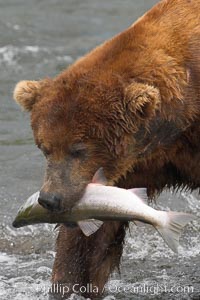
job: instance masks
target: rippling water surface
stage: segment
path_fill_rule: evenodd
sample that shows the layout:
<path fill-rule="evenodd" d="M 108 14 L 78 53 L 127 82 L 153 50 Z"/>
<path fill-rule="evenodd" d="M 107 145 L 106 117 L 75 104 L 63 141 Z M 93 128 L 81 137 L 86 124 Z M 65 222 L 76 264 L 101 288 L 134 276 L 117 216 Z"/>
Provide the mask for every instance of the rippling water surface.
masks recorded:
<path fill-rule="evenodd" d="M 51 225 L 43 225 L 31 226 L 17 230 L 12 228 L 11 223 L 19 207 L 26 198 L 40 187 L 45 166 L 45 161 L 33 142 L 28 115 L 22 112 L 12 100 L 12 91 L 17 81 L 24 79 L 38 79 L 47 76 L 54 76 L 79 57 L 101 42 L 126 28 L 139 16 L 158 1 L 116 0 L 104 1 L 90 0 L 85 1 L 75 0 L 0 0 L 0 104 L 0 242 L 0 299 L 6 300 L 13 299 L 25 300 L 30 299 L 48 299 L 48 289 L 50 285 L 51 269 L 55 253 L 54 248 L 56 233 Z M 151 226 L 137 227 L 132 225 L 127 236 L 122 260 L 121 275 L 113 274 L 106 288 L 105 299 L 200 299 L 200 226 L 195 220 L 185 230 L 180 243 L 179 255 L 173 254 Z M 195 193 L 191 194 L 182 192 L 175 195 L 169 192 L 162 194 L 158 202 L 160 208 L 187 211 L 199 216 L 200 206 L 199 195 Z M 70 299 L 82 299 L 73 295 Z"/>

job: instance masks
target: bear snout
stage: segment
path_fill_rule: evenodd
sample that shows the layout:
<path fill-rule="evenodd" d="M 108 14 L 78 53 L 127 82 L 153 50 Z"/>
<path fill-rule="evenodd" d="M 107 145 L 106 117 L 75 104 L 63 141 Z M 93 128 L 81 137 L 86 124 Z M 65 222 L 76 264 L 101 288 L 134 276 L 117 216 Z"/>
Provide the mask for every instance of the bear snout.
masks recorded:
<path fill-rule="evenodd" d="M 47 192 L 40 191 L 39 197 L 38 201 L 40 205 L 47 209 L 51 211 L 61 211 L 61 206 L 63 198 L 62 195 L 54 193 L 45 193 Z"/>

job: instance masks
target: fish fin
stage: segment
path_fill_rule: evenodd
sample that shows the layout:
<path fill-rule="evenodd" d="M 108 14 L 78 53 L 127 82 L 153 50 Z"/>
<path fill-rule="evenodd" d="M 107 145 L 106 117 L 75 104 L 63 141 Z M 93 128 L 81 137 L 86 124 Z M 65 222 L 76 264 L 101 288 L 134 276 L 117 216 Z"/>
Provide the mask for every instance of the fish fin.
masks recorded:
<path fill-rule="evenodd" d="M 99 220 L 93 219 L 88 219 L 90 220 L 86 220 L 78 221 L 78 224 L 80 228 L 84 234 L 84 235 L 89 236 L 96 232 L 102 225 L 103 223 L 104 222 Z"/>
<path fill-rule="evenodd" d="M 145 188 L 131 188 L 133 189 L 128 189 L 128 191 L 132 192 L 134 194 L 139 197 L 142 201 L 146 203 L 148 202 L 147 189 Z"/>
<path fill-rule="evenodd" d="M 181 233 L 183 229 L 186 225 L 188 223 L 196 218 L 194 215 L 186 213 L 174 212 L 166 212 L 168 216 L 169 220 L 167 226 L 163 227 L 156 226 L 157 231 L 158 231 L 164 240 L 167 244 L 173 251 L 177 253 L 178 251 L 179 240 Z"/>
<path fill-rule="evenodd" d="M 92 179 L 92 183 L 100 184 L 105 185 L 107 184 L 107 180 L 104 173 L 103 167 L 100 167 L 96 172 L 93 177 Z"/>

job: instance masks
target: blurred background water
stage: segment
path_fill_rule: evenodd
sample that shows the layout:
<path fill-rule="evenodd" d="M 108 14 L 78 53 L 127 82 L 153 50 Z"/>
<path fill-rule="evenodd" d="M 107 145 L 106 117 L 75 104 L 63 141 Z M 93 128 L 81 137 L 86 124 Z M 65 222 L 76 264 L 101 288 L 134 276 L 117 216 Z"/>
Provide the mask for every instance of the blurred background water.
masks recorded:
<path fill-rule="evenodd" d="M 108 1 L 86 0 L 0 0 L 0 139 L 0 299 L 6 300 L 13 299 L 25 300 L 30 299 L 48 299 L 48 288 L 50 284 L 51 269 L 55 253 L 54 248 L 56 233 L 51 225 L 43 225 L 31 226 L 20 229 L 14 229 L 11 224 L 19 207 L 29 195 L 38 190 L 41 184 L 45 166 L 45 161 L 38 149 L 34 145 L 29 124 L 29 116 L 21 111 L 19 107 L 12 101 L 12 91 L 17 81 L 24 79 L 39 79 L 47 76 L 51 77 L 57 74 L 78 58 L 106 39 L 121 31 L 127 27 L 154 4 L 157 0 L 112 0 Z M 181 239 L 179 255 L 173 254 L 153 228 L 131 226 L 130 231 L 127 235 L 126 242 L 122 259 L 121 275 L 113 274 L 106 288 L 105 299 L 200 299 L 200 225 L 195 221 L 186 228 Z M 200 212 L 199 194 L 181 192 L 174 194 L 167 192 L 161 195 L 158 202 L 160 208 L 191 212 L 199 216 Z M 70 299 L 82 299 L 73 296 Z"/>

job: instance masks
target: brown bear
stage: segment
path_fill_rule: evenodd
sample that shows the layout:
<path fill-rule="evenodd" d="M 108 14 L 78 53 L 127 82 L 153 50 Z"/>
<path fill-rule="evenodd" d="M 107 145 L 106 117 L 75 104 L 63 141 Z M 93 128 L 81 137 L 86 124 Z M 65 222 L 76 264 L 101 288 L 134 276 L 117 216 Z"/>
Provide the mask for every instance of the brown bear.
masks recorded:
<path fill-rule="evenodd" d="M 200 186 L 200 30 L 200 0 L 166 0 L 160 2 L 128 29 L 101 45 L 72 65 L 62 73 L 53 79 L 46 79 L 39 81 L 22 81 L 15 87 L 14 98 L 21 106 L 31 114 L 31 123 L 36 144 L 47 158 L 47 169 L 39 200 L 43 206 L 58 213 L 65 210 L 70 210 L 81 197 L 85 188 L 98 168 L 103 167 L 109 184 L 127 188 L 140 187 L 147 187 L 149 197 L 153 197 L 167 187 L 186 187 L 192 190 Z M 89 237 L 85 237 L 77 226 L 70 228 L 64 225 L 60 226 L 56 247 L 57 252 L 53 269 L 52 283 L 62 283 L 71 287 L 69 293 L 73 292 L 73 284 L 87 285 L 91 283 L 99 289 L 95 292 L 82 292 L 84 296 L 95 297 L 95 294 L 100 294 L 111 272 L 119 267 L 127 223 L 110 221 L 105 223 L 98 232 Z"/>

